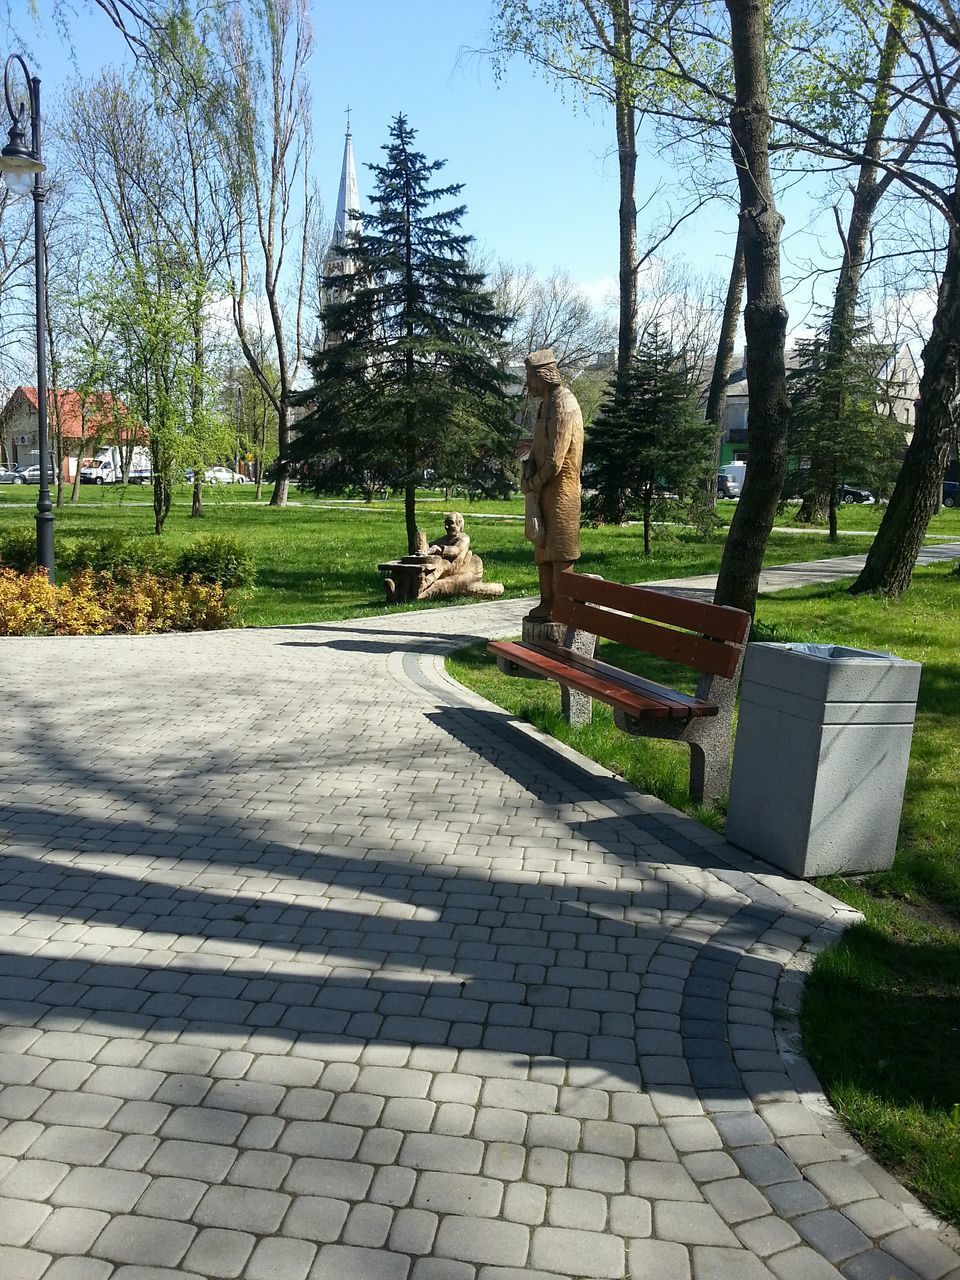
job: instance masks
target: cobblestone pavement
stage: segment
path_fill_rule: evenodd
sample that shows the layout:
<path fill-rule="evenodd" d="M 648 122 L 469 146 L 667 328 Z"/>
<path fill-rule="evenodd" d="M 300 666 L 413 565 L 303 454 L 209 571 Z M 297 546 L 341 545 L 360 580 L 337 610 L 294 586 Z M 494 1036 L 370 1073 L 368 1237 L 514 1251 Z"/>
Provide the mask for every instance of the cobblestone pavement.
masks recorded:
<path fill-rule="evenodd" d="M 20 691 L 6 702 L 0 773 L 0 1278 L 11 1280 L 157 1280 L 172 1276 L 291 1280 L 542 1280 L 577 1277 L 647 1280 L 959 1280 L 960 1261 L 943 1230 L 839 1129 L 797 1047 L 792 1014 L 812 952 L 836 939 L 850 913 L 814 888 L 767 871 L 715 835 L 466 693 L 443 676 L 441 654 L 466 636 L 515 632 L 523 603 L 505 602 L 336 624 L 193 636 L 3 641 L 0 686 Z"/>

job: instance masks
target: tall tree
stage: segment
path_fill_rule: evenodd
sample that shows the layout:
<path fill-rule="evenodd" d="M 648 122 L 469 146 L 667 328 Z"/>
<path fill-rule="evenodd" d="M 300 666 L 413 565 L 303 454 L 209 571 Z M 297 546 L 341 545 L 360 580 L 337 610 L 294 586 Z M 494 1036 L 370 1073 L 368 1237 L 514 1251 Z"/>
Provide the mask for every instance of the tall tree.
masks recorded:
<path fill-rule="evenodd" d="M 787 313 L 782 294 L 779 243 L 783 219 L 776 206 L 769 161 L 770 117 L 766 62 L 765 9 L 764 0 L 725 0 L 730 16 L 736 97 L 730 116 L 732 154 L 740 192 L 740 228 L 743 240 L 747 300 L 744 315 L 747 355 L 747 378 L 750 400 L 750 468 L 725 544 L 714 601 L 753 612 L 766 545 L 773 524 L 785 476 L 790 405 L 786 387 L 785 344 Z"/>
<path fill-rule="evenodd" d="M 852 332 L 837 333 L 836 311 L 821 326 L 814 338 L 798 342 L 799 366 L 787 376 L 793 406 L 790 437 L 791 453 L 806 460 L 816 460 L 821 484 L 826 484 L 829 539 L 835 542 L 838 537 L 838 505 L 844 480 L 849 478 L 882 490 L 898 469 L 904 448 L 903 428 L 888 411 L 886 386 L 880 376 L 892 353 L 875 342 L 870 322 L 854 318 Z"/>
<path fill-rule="evenodd" d="M 427 468 L 443 471 L 448 453 L 471 454 L 497 445 L 504 452 L 516 430 L 503 401 L 503 373 L 495 363 L 508 321 L 497 313 L 482 275 L 470 267 L 468 252 L 473 238 L 460 231 L 464 205 L 435 209 L 436 203 L 457 198 L 462 185 L 432 186 L 433 178 L 446 162 L 430 162 L 413 147 L 415 133 L 401 114 L 393 121 L 384 165 L 370 165 L 376 187 L 362 232 L 347 249 L 352 270 L 326 279 L 330 302 L 322 314 L 325 330 L 337 340 L 309 359 L 315 386 L 296 397 L 308 410 L 298 425 L 297 456 L 316 459 L 336 455 L 359 471 L 373 469 L 392 476 L 404 489 L 408 551 L 417 547 L 416 490 Z"/>
<path fill-rule="evenodd" d="M 279 459 L 271 506 L 286 506 L 290 479 L 291 399 L 304 354 L 304 304 L 309 276 L 311 240 L 317 237 L 318 204 L 309 176 L 311 137 L 308 71 L 313 41 L 309 0 L 250 0 L 246 14 L 239 6 L 232 8 L 221 26 L 221 41 L 230 81 L 230 92 L 219 130 L 221 161 L 228 175 L 232 205 L 223 229 L 230 266 L 228 282 L 234 323 L 245 359 L 278 418 Z M 261 298 L 272 340 L 271 360 L 278 372 L 275 384 L 261 358 L 259 303 Z"/>
<path fill-rule="evenodd" d="M 587 514 L 612 523 L 622 523 L 630 514 L 642 514 L 645 556 L 651 553 L 651 515 L 655 499 L 667 492 L 688 496 L 700 475 L 711 444 L 712 430 L 699 411 L 690 370 L 683 352 L 676 352 L 656 325 L 643 334 L 623 380 L 609 393 L 590 429 L 591 485 L 596 493 L 587 501 Z"/>

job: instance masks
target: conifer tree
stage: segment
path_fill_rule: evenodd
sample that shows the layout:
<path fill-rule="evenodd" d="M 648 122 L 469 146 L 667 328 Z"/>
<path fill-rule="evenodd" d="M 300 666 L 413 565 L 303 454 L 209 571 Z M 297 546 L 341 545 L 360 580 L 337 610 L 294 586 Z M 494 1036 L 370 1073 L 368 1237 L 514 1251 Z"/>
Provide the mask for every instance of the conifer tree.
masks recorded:
<path fill-rule="evenodd" d="M 836 321 L 826 321 L 813 338 L 798 343 L 799 364 L 788 380 L 793 407 L 790 432 L 790 449 L 802 466 L 811 459 L 817 464 L 807 483 L 823 487 L 828 499 L 829 540 L 838 540 L 837 510 L 844 481 L 868 484 L 878 495 L 892 488 L 905 448 L 904 428 L 889 411 L 889 397 L 879 373 L 894 352 L 874 340 L 869 322 L 850 316 L 837 343 Z"/>
<path fill-rule="evenodd" d="M 489 456 L 491 448 L 506 456 L 517 433 L 504 397 L 502 369 L 494 362 L 509 319 L 497 314 L 483 277 L 467 260 L 472 237 L 459 231 L 465 205 L 435 209 L 436 203 L 457 198 L 463 185 L 431 186 L 444 161 L 430 162 L 412 146 L 415 133 L 401 114 L 392 122 L 384 165 L 370 165 L 377 187 L 370 201 L 375 212 L 363 214 L 363 229 L 345 249 L 347 272 L 324 279 L 327 302 L 321 313 L 328 344 L 310 360 L 315 385 L 296 399 L 308 409 L 298 426 L 297 455 L 304 460 L 338 458 L 344 469 L 377 474 L 404 490 L 408 551 L 414 551 L 417 533 L 415 495 L 426 471 L 447 472 L 451 454 Z"/>
<path fill-rule="evenodd" d="M 642 336 L 626 373 L 604 402 L 588 434 L 585 451 L 590 463 L 589 483 L 596 491 L 586 504 L 587 513 L 606 523 L 621 523 L 633 514 L 642 513 L 644 533 L 644 555 L 650 555 L 651 516 L 655 499 L 669 492 L 684 496 L 693 491 L 711 452 L 714 427 L 702 417 L 682 356 L 672 351 L 667 339 L 655 324 Z"/>

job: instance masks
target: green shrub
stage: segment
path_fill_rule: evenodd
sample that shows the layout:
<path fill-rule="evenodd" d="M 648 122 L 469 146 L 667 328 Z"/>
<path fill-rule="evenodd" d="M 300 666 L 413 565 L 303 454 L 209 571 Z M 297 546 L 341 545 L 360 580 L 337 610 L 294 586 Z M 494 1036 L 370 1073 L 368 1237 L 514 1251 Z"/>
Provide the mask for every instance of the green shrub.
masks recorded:
<path fill-rule="evenodd" d="M 175 571 L 186 578 L 197 577 L 203 582 L 218 583 L 225 589 L 247 586 L 255 580 L 256 570 L 254 562 L 245 544 L 239 539 L 224 535 L 214 534 L 200 537 L 182 550 L 174 564 Z"/>
<path fill-rule="evenodd" d="M 151 537 L 137 536 L 117 531 L 106 535 L 82 537 L 63 541 L 58 549 L 58 565 L 71 573 L 89 570 L 97 573 L 152 572 L 168 572 L 171 568 L 172 554 L 159 540 Z"/>
<path fill-rule="evenodd" d="M 27 528 L 12 529 L 0 536 L 0 566 L 21 573 L 31 573 L 37 570 L 36 531 L 32 524 Z"/>

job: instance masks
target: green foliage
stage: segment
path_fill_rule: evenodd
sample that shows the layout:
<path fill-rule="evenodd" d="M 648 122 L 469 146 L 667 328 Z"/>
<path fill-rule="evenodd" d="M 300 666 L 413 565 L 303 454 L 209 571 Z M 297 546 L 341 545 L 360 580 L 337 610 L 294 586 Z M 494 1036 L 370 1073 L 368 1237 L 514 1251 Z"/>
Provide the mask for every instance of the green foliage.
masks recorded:
<path fill-rule="evenodd" d="M 800 460 L 815 459 L 816 481 L 825 480 L 827 492 L 832 487 L 836 503 L 838 487 L 846 481 L 865 484 L 879 497 L 890 493 L 899 470 L 905 445 L 903 427 L 888 411 L 888 395 L 880 373 L 893 353 L 873 338 L 868 322 L 854 321 L 847 332 L 827 319 L 812 339 L 798 342 L 799 366 L 788 378 L 793 407 L 789 443 L 792 454 Z"/>
<path fill-rule="evenodd" d="M 0 533 L 0 566 L 14 570 L 20 573 L 30 573 L 37 569 L 37 541 L 35 529 L 32 524 L 27 528 L 9 528 Z"/>
<path fill-rule="evenodd" d="M 169 571 L 171 567 L 169 551 L 157 540 L 142 538 L 121 530 L 114 530 L 102 535 L 60 540 L 57 550 L 58 567 L 69 572 L 91 571 L 108 573 L 149 571 L 156 572 Z"/>
<path fill-rule="evenodd" d="M 585 454 L 589 461 L 589 486 L 595 491 L 584 506 L 588 517 L 607 523 L 619 523 L 642 511 L 648 535 L 652 502 L 670 491 L 682 497 L 693 489 L 702 473 L 712 444 L 713 426 L 705 422 L 698 406 L 682 353 L 675 353 L 657 326 L 653 326 L 641 339 L 622 386 L 608 393 L 586 439 Z"/>
<path fill-rule="evenodd" d="M 186 578 L 196 577 L 205 582 L 218 583 L 226 589 L 248 586 L 256 579 L 256 566 L 246 543 L 241 539 L 223 534 L 209 534 L 196 539 L 183 549 L 174 562 L 175 571 Z"/>
<path fill-rule="evenodd" d="M 385 165 L 371 165 L 375 180 L 374 211 L 364 216 L 364 232 L 343 248 L 347 270 L 324 281 L 331 300 L 322 313 L 329 345 L 310 360 L 315 385 L 297 398 L 308 410 L 298 425 L 294 454 L 302 460 L 322 461 L 334 456 L 365 486 L 371 476 L 411 493 L 428 469 L 442 479 L 459 479 L 491 454 L 505 457 L 516 433 L 503 396 L 503 375 L 494 362 L 507 321 L 496 312 L 483 275 L 470 267 L 467 254 L 472 238 L 459 231 L 464 205 L 434 211 L 435 202 L 457 197 L 462 187 L 430 185 L 443 162 L 428 162 L 412 145 L 415 134 L 401 114 L 392 123 Z M 410 498 L 407 515 L 409 532 L 412 513 Z"/>

